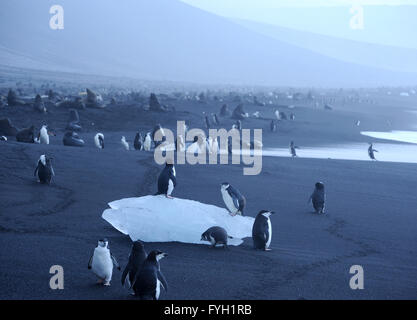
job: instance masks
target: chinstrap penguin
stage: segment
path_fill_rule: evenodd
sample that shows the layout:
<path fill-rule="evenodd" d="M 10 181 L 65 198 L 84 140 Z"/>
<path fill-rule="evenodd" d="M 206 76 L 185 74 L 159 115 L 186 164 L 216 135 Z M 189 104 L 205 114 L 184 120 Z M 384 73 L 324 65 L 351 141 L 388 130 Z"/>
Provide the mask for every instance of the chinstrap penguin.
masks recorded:
<path fill-rule="evenodd" d="M 131 288 L 133 281 L 134 283 L 135 278 L 143 263 L 147 259 L 147 254 L 141 241 L 138 240 L 133 243 L 129 257 L 128 263 L 123 271 L 121 280 L 122 286 L 124 285 L 126 280 L 128 283 L 128 287 Z"/>
<path fill-rule="evenodd" d="M 210 242 L 213 248 L 217 246 L 215 245 L 222 244 L 224 248 L 228 248 L 227 244 L 228 242 L 228 238 L 233 239 L 233 237 L 229 236 L 228 237 L 227 231 L 223 228 L 218 226 L 214 226 L 205 231 L 201 236 L 201 241 L 206 241 Z"/>
<path fill-rule="evenodd" d="M 104 149 L 104 135 L 101 133 L 97 133 L 94 138 L 94 140 L 96 147 L 100 149 Z"/>
<path fill-rule="evenodd" d="M 52 179 L 52 176 L 56 176 L 55 175 L 52 165 L 52 158 L 50 158 L 45 155 L 41 155 L 39 160 L 38 161 L 37 166 L 34 172 L 34 176 L 38 175 L 39 182 L 43 184 L 50 184 Z"/>
<path fill-rule="evenodd" d="M 108 239 L 102 239 L 98 241 L 98 244 L 90 258 L 88 265 L 88 269 L 92 269 L 93 273 L 98 277 L 98 283 L 106 286 L 110 286 L 110 282 L 112 277 L 113 269 L 113 263 L 120 271 L 120 267 L 117 261 L 110 251 L 108 244 Z"/>
<path fill-rule="evenodd" d="M 226 206 L 226 207 L 233 216 L 239 214 L 243 216 L 243 214 L 244 208 L 246 204 L 246 200 L 244 196 L 235 188 L 228 183 L 226 182 L 221 184 L 221 192 L 223 200 Z"/>
<path fill-rule="evenodd" d="M 326 199 L 324 184 L 321 182 L 317 182 L 315 185 L 315 189 L 308 200 L 312 202 L 315 212 L 320 214 L 325 213 L 325 197 Z"/>
<path fill-rule="evenodd" d="M 275 213 L 273 211 L 261 210 L 256 217 L 253 225 L 252 232 L 253 243 L 255 249 L 259 249 L 263 250 L 268 251 L 270 250 L 270 246 L 272 235 L 272 227 L 270 219 L 270 215 Z"/>
<path fill-rule="evenodd" d="M 160 174 L 158 180 L 158 190 L 157 195 L 161 195 L 162 194 L 166 195 L 167 198 L 173 198 L 171 195 L 177 183 L 176 178 L 176 173 L 174 165 L 168 161 L 165 167 Z"/>

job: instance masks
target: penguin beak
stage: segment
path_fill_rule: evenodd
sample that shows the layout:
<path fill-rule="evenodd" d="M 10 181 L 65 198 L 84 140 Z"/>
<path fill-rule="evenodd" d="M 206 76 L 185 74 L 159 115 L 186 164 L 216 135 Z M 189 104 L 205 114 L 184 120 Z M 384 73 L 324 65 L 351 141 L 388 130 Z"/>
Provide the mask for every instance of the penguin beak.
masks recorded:
<path fill-rule="evenodd" d="M 275 212 L 274 211 L 270 211 L 271 214 L 275 214 Z"/>

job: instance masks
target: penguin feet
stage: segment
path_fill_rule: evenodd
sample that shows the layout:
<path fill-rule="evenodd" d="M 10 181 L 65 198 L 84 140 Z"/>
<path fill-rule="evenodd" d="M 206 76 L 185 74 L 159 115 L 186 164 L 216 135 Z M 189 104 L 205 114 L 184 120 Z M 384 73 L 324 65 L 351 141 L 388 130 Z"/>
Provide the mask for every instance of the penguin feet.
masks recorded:
<path fill-rule="evenodd" d="M 174 199 L 175 198 L 169 195 L 166 195 L 166 198 L 170 199 Z"/>
<path fill-rule="evenodd" d="M 272 251 L 272 249 L 270 248 L 265 248 L 264 251 Z"/>
<path fill-rule="evenodd" d="M 106 286 L 110 286 L 110 281 L 105 281 L 103 285 Z"/>

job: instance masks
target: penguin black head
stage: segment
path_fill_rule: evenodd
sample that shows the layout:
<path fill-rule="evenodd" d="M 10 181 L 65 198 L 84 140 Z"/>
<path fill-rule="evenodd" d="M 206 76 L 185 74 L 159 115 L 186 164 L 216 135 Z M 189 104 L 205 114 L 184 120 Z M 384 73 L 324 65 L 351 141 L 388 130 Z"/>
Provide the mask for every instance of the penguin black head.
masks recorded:
<path fill-rule="evenodd" d="M 158 261 L 167 256 L 167 254 L 158 250 L 155 250 L 150 252 L 147 258 L 148 260 L 157 261 Z"/>
<path fill-rule="evenodd" d="M 221 187 L 222 189 L 226 189 L 231 185 L 227 182 L 224 182 L 222 184 L 221 182 Z"/>
<path fill-rule="evenodd" d="M 323 190 L 324 188 L 324 184 L 322 182 L 318 182 L 315 184 L 315 188 L 318 190 Z"/>
<path fill-rule="evenodd" d="M 276 212 L 272 211 L 266 210 L 262 210 L 257 214 L 260 215 L 261 215 L 267 218 L 269 218 L 271 214 L 273 214 Z"/>
<path fill-rule="evenodd" d="M 107 238 L 102 238 L 104 239 L 100 239 L 98 242 L 98 246 L 106 248 L 108 248 L 108 242 Z"/>
<path fill-rule="evenodd" d="M 133 243 L 133 247 L 132 245 L 133 251 L 142 251 L 144 248 L 144 246 L 142 242 L 138 240 L 134 242 Z"/>

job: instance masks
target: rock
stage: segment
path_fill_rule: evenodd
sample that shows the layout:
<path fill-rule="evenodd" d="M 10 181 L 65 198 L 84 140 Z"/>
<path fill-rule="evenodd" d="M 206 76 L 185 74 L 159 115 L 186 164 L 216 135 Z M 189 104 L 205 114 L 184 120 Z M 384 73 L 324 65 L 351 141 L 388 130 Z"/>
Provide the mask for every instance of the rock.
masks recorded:
<path fill-rule="evenodd" d="M 3 118 L 5 119 L 0 119 L 0 135 L 11 136 L 16 136 L 17 132 L 18 134 L 18 129 L 12 125 L 10 120 L 8 119 L 10 118 Z"/>
<path fill-rule="evenodd" d="M 30 143 L 34 143 L 35 141 L 35 129 L 33 125 L 29 128 L 26 128 L 21 130 L 17 132 L 16 136 L 16 140 L 19 142 Z"/>
<path fill-rule="evenodd" d="M 232 117 L 233 118 L 238 120 L 242 120 L 246 118 L 248 116 L 243 109 L 243 105 L 241 104 L 239 104 L 235 109 L 233 112 Z"/>
<path fill-rule="evenodd" d="M 104 108 L 105 106 L 106 105 L 102 104 L 102 100 L 101 96 L 97 94 L 91 90 L 87 88 L 86 90 L 87 92 L 86 105 L 85 103 L 86 107 L 91 108 Z"/>
<path fill-rule="evenodd" d="M 231 114 L 231 113 L 227 106 L 227 104 L 224 104 L 221 109 L 220 112 L 220 116 L 224 117 L 232 115 Z"/>
<path fill-rule="evenodd" d="M 160 103 L 158 99 L 154 93 L 151 93 L 149 101 L 149 110 L 152 111 L 161 112 L 165 112 L 166 110 Z"/>
<path fill-rule="evenodd" d="M 47 110 L 44 103 L 43 102 L 41 97 L 38 93 L 35 98 L 34 105 L 35 110 L 39 112 L 46 113 L 47 111 Z"/>

